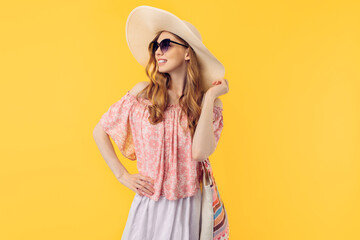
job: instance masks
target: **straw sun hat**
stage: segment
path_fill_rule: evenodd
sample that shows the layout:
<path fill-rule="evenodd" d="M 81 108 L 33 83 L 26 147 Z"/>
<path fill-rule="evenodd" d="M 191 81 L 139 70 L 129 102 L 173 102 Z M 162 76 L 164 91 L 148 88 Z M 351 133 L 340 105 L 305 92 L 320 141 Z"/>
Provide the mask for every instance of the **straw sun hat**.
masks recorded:
<path fill-rule="evenodd" d="M 202 88 L 206 91 L 212 86 L 212 82 L 216 80 L 220 80 L 224 78 L 225 70 L 222 64 L 206 47 L 202 42 L 202 38 L 198 30 L 190 23 L 181 19 L 175 15 L 167 11 L 154 7 L 143 5 L 135 8 L 131 11 L 127 19 L 126 26 L 126 37 L 127 43 L 131 52 L 137 61 L 145 68 L 149 58 L 148 48 L 149 44 L 153 39 L 158 31 L 165 30 L 176 34 L 188 42 L 195 52 L 199 62 L 203 78 L 203 82 L 200 83 Z"/>

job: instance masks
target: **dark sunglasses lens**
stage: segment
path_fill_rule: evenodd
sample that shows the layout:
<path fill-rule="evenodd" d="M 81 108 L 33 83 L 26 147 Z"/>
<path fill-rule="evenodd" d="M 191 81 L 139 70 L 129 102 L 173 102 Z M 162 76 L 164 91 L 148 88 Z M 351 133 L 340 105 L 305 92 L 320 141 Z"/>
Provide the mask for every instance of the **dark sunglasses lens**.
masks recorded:
<path fill-rule="evenodd" d="M 161 41 L 160 44 L 155 41 L 151 44 L 153 44 L 153 52 L 155 53 L 160 45 L 161 52 L 162 51 L 164 54 L 167 51 L 170 44 L 170 43 L 169 39 L 165 39 Z"/>
<path fill-rule="evenodd" d="M 165 53 L 167 51 L 170 44 L 170 43 L 169 39 L 163 39 L 165 40 L 161 41 L 160 46 L 162 52 Z"/>
<path fill-rule="evenodd" d="M 155 53 L 158 47 L 158 43 L 155 41 L 151 43 L 151 45 L 153 53 Z"/>

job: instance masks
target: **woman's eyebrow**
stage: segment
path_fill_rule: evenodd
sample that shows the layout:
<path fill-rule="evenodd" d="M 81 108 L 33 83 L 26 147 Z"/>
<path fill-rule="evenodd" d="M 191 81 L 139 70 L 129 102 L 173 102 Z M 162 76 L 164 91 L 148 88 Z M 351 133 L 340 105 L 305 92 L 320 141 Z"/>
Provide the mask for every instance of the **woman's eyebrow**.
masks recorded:
<path fill-rule="evenodd" d="M 164 39 L 163 39 L 159 42 L 157 42 L 158 44 L 162 41 L 166 39 L 169 39 L 170 40 L 172 39 L 166 38 Z"/>

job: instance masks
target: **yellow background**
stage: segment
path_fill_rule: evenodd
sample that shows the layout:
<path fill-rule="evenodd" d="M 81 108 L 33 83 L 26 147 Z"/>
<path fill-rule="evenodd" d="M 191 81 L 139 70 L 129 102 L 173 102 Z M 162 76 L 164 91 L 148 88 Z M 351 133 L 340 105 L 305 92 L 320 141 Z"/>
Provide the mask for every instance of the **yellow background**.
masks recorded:
<path fill-rule="evenodd" d="M 125 25 L 128 14 L 138 5 L 149 5 L 166 10 L 195 25 L 202 35 L 204 44 L 224 64 L 230 89 L 229 93 L 220 97 L 223 102 L 224 127 L 216 152 L 210 156 L 216 180 L 229 217 L 231 240 L 351 240 L 360 239 L 360 94 L 360 1 L 354 1 L 106 1 L 34 1 L 2 1 L 0 9 L 0 30 L 1 130 L 0 207 L 0 239 L 107 239 L 120 239 L 135 193 L 118 182 L 101 156 L 92 135 L 95 126 L 104 112 L 138 82 L 147 80 L 144 70 L 132 55 L 126 43 Z M 124 158 L 116 148 L 120 160 L 131 173 L 137 173 L 136 163 Z"/>

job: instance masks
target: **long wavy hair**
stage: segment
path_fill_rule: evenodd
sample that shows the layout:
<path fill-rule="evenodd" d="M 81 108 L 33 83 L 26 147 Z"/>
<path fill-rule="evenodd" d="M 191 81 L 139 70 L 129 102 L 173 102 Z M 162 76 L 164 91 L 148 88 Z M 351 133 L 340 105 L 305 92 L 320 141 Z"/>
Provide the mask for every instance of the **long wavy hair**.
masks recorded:
<path fill-rule="evenodd" d="M 179 104 L 181 108 L 181 114 L 185 114 L 187 117 L 187 130 L 182 127 L 185 131 L 190 130 L 191 137 L 192 139 L 201 113 L 201 105 L 203 98 L 205 92 L 201 88 L 200 84 L 202 77 L 200 70 L 200 66 L 195 53 L 191 46 L 186 41 L 176 34 L 172 33 L 175 37 L 189 47 L 189 52 L 190 58 L 186 69 L 185 84 L 183 93 L 179 100 Z M 167 91 L 171 83 L 171 76 L 167 73 L 162 73 L 158 71 L 158 64 L 155 57 L 155 54 L 152 50 L 152 45 L 150 41 L 148 48 L 150 58 L 145 69 L 146 74 L 150 80 L 150 82 L 143 90 L 138 93 L 136 97 L 145 94 L 146 98 L 152 102 L 152 105 L 147 106 L 150 114 L 149 119 L 150 124 L 156 124 L 163 121 L 164 112 L 168 104 L 169 97 Z M 153 41 L 157 41 L 160 35 L 164 30 L 157 32 L 157 33 Z"/>

